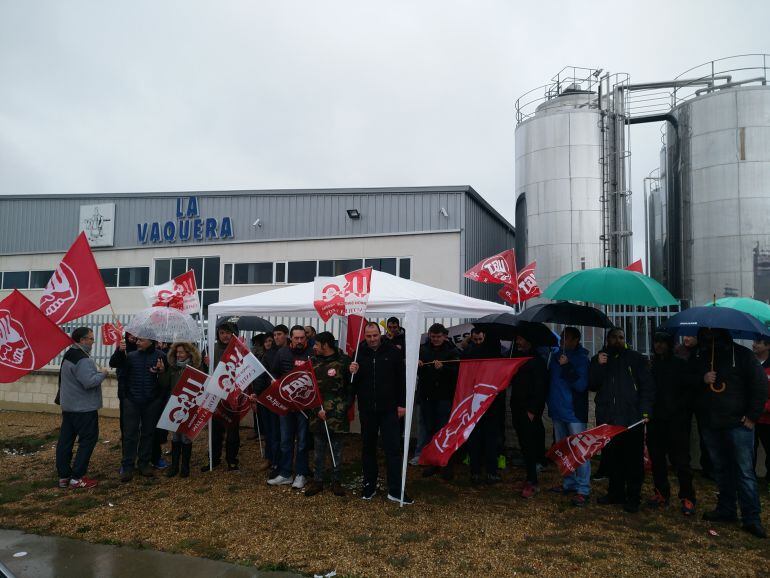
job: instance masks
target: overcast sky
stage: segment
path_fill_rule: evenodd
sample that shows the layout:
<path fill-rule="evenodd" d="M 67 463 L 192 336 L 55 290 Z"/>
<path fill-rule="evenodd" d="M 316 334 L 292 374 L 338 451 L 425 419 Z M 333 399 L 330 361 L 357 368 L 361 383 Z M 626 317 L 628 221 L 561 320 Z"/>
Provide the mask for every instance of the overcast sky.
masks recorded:
<path fill-rule="evenodd" d="M 15 194 L 287 188 L 471 185 L 512 222 L 514 217 L 514 100 L 526 91 L 545 83 L 564 66 L 573 65 L 630 73 L 633 82 L 665 80 L 706 61 L 736 54 L 768 51 L 769 1 L 559 1 L 541 2 L 491 1 L 250 1 L 108 2 L 0 0 L 0 194 Z M 660 127 L 647 125 L 632 128 L 636 255 L 642 252 L 642 177 L 657 166 Z"/>

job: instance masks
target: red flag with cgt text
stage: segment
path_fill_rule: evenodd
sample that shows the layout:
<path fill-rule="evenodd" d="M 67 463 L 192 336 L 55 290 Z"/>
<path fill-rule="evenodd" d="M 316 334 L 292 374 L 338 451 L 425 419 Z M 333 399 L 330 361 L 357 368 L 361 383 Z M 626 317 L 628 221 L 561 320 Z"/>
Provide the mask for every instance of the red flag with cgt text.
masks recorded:
<path fill-rule="evenodd" d="M 577 468 L 588 461 L 611 441 L 616 435 L 625 432 L 628 428 L 624 426 L 602 424 L 586 431 L 565 437 L 553 445 L 545 455 L 557 464 L 562 475 L 566 476 L 575 472 Z"/>

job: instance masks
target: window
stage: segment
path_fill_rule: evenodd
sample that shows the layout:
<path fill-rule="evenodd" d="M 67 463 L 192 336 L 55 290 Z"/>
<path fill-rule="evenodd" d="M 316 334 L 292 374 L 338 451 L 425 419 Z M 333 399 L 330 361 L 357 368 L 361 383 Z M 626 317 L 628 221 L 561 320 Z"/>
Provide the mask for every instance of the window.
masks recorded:
<path fill-rule="evenodd" d="M 159 259 L 155 261 L 155 271 L 154 284 L 159 285 L 168 282 L 170 279 L 170 259 Z"/>
<path fill-rule="evenodd" d="M 204 268 L 203 266 L 203 281 L 202 285 L 198 285 L 199 288 L 208 289 L 219 289 L 220 273 L 220 261 L 219 257 L 207 257 L 203 259 Z"/>
<path fill-rule="evenodd" d="M 288 263 L 288 274 L 287 283 L 301 283 L 314 281 L 317 271 L 317 261 L 295 261 Z"/>
<path fill-rule="evenodd" d="M 286 283 L 286 263 L 282 262 L 277 262 L 275 265 L 275 283 Z"/>
<path fill-rule="evenodd" d="M 411 259 L 407 257 L 408 258 L 399 258 L 399 277 L 406 279 L 411 279 Z"/>
<path fill-rule="evenodd" d="M 319 261 L 318 272 L 318 276 L 333 276 L 342 275 L 362 268 L 362 259 L 345 259 L 343 260 L 327 260 Z"/>
<path fill-rule="evenodd" d="M 105 268 L 99 270 L 103 281 L 106 287 L 118 287 L 118 268 Z"/>
<path fill-rule="evenodd" d="M 3 272 L 3 280 L 2 289 L 24 289 L 28 288 L 29 282 L 29 271 L 19 271 L 17 272 Z"/>
<path fill-rule="evenodd" d="M 141 287 L 149 285 L 149 267 L 120 267 L 118 274 L 118 287 Z"/>
<path fill-rule="evenodd" d="M 379 259 L 365 259 L 365 267 L 371 267 L 375 270 L 384 272 L 393 275 L 397 274 L 397 258 L 381 258 Z"/>
<path fill-rule="evenodd" d="M 167 282 L 171 279 L 192 270 L 194 274 L 196 285 L 204 316 L 207 316 L 207 309 L 209 304 L 219 301 L 220 271 L 220 257 L 192 257 L 188 258 L 160 259 L 155 260 L 155 285 Z M 232 265 L 228 263 L 225 267 L 225 284 L 230 284 L 232 279 Z"/>
<path fill-rule="evenodd" d="M 234 265 L 232 284 L 273 284 L 273 262 L 263 262 L 261 263 L 240 263 Z"/>
<path fill-rule="evenodd" d="M 233 264 L 229 263 L 224 265 L 224 277 L 223 284 L 227 285 L 231 285 L 233 282 L 232 276 L 233 268 Z"/>
<path fill-rule="evenodd" d="M 186 258 L 176 258 L 171 260 L 170 275 L 172 279 L 183 274 L 188 270 Z"/>
<path fill-rule="evenodd" d="M 54 272 L 55 271 L 31 271 L 30 276 L 30 289 L 41 289 L 45 288 L 47 284 Z"/>

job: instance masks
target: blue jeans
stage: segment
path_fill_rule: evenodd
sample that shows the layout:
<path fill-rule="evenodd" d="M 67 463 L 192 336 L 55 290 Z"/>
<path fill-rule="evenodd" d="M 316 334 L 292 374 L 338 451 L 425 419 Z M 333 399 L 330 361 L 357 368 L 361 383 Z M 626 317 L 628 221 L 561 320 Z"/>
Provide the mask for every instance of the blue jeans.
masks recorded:
<path fill-rule="evenodd" d="M 86 474 L 90 459 L 98 439 L 99 432 L 98 423 L 98 412 L 96 410 L 87 412 L 62 412 L 62 423 L 56 449 L 56 466 L 60 478 L 67 478 L 80 479 Z M 78 442 L 78 449 L 75 457 L 74 464 L 72 464 L 72 453 L 76 438 Z"/>
<path fill-rule="evenodd" d="M 760 522 L 760 506 L 757 482 L 753 465 L 754 431 L 741 426 L 730 429 L 703 429 L 703 436 L 713 464 L 713 471 L 719 490 L 717 511 L 726 516 L 737 517 L 736 497 L 740 507 L 743 524 L 754 524 Z"/>
<path fill-rule="evenodd" d="M 576 472 L 563 478 L 563 486 L 564 490 L 574 491 L 587 497 L 590 493 L 590 481 L 591 465 L 589 460 L 577 468 Z M 588 425 L 584 423 L 572 423 L 555 420 L 553 420 L 553 425 L 555 437 L 557 442 L 571 435 L 584 432 Z"/>
<path fill-rule="evenodd" d="M 280 475 L 284 477 L 291 477 L 292 474 L 296 440 L 296 455 L 295 470 L 296 475 L 309 476 L 309 471 L 307 443 L 308 439 L 308 419 L 299 412 L 293 412 L 280 417 Z"/>
<path fill-rule="evenodd" d="M 424 445 L 430 442 L 435 435 L 439 431 L 447 424 L 451 411 L 452 401 L 448 400 L 422 400 L 420 403 L 420 413 L 421 421 L 424 425 L 427 438 Z"/>
<path fill-rule="evenodd" d="M 280 419 L 278 415 L 261 405 L 257 405 L 258 416 L 264 429 L 260 432 L 264 438 L 265 446 L 265 457 L 273 467 L 279 467 L 280 463 L 281 448 Z"/>

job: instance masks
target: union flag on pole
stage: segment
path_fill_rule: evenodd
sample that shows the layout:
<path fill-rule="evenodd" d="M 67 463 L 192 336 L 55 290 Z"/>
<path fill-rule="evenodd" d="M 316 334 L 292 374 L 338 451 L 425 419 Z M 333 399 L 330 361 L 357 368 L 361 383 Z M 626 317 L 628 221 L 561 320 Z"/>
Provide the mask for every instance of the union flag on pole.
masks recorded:
<path fill-rule="evenodd" d="M 39 309 L 57 325 L 91 313 L 111 303 L 85 233 L 81 232 L 56 269 L 47 284 L 40 299 Z"/>
<path fill-rule="evenodd" d="M 102 343 L 105 345 L 117 345 L 122 339 L 124 331 L 123 325 L 116 319 L 113 323 L 106 323 L 101 326 Z"/>
<path fill-rule="evenodd" d="M 314 283 L 314 307 L 323 321 L 327 321 L 334 315 L 344 316 L 355 315 L 364 315 L 371 289 L 372 268 L 365 268 L 335 277 L 316 277 Z"/>
<path fill-rule="evenodd" d="M 642 261 L 643 260 L 639 259 L 638 260 L 632 263 L 623 269 L 630 271 L 638 272 L 639 273 L 644 274 L 643 266 Z"/>
<path fill-rule="evenodd" d="M 236 405 L 239 397 L 248 386 L 266 370 L 260 362 L 239 338 L 233 336 L 223 352 L 218 364 L 205 385 L 205 390 L 218 399 L 225 399 L 232 405 Z"/>
<path fill-rule="evenodd" d="M 22 294 L 15 289 L 11 294 L 0 302 L 0 383 L 11 383 L 32 371 L 41 368 L 73 342 L 56 324 Z"/>
<path fill-rule="evenodd" d="M 208 422 L 216 409 L 219 399 L 205 391 L 205 383 L 209 376 L 203 372 L 191 367 L 186 367 L 177 382 L 158 422 L 157 427 L 182 434 L 194 439 Z"/>
<path fill-rule="evenodd" d="M 161 285 L 150 287 L 142 291 L 149 306 L 171 307 L 182 311 L 190 315 L 200 312 L 200 304 L 197 292 L 197 287 L 193 270 L 190 270 Z"/>
<path fill-rule="evenodd" d="M 257 401 L 278 415 L 285 415 L 293 411 L 300 411 L 321 406 L 323 402 L 318 387 L 314 371 L 310 361 L 305 361 L 280 379 L 274 380 L 268 388 L 259 396 Z"/>
<path fill-rule="evenodd" d="M 534 261 L 518 272 L 517 281 L 517 285 L 506 285 L 499 291 L 498 295 L 505 301 L 512 304 L 523 302 L 527 300 L 541 295 L 541 291 L 538 285 L 535 277 L 536 261 Z"/>
<path fill-rule="evenodd" d="M 510 249 L 487 258 L 481 261 L 465 272 L 464 277 L 483 283 L 499 283 L 511 285 L 517 277 L 515 256 L 513 250 Z"/>
<path fill-rule="evenodd" d="M 461 361 L 451 415 L 447 423 L 422 450 L 419 461 L 420 465 L 446 466 L 454 452 L 466 442 L 478 422 L 499 393 L 505 390 L 518 369 L 532 358 L 504 358 Z"/>
<path fill-rule="evenodd" d="M 603 424 L 580 433 L 568 436 L 557 442 L 547 451 L 546 456 L 557 464 L 562 476 L 566 476 L 575 472 L 579 466 L 587 462 L 617 435 L 628 430 L 625 426 Z"/>

